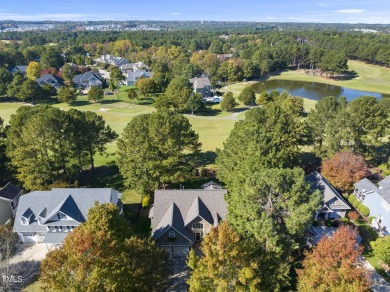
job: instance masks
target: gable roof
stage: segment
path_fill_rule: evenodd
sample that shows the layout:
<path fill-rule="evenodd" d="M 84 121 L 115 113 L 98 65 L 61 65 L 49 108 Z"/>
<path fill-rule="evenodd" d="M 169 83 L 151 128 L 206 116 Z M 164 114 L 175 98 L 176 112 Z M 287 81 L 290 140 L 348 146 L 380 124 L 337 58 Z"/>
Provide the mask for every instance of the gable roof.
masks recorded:
<path fill-rule="evenodd" d="M 142 71 L 134 71 L 136 72 L 129 71 L 128 73 L 127 71 L 127 76 L 126 80 L 129 81 L 135 81 L 141 78 L 149 78 L 151 77 L 153 73 L 152 72 Z"/>
<path fill-rule="evenodd" d="M 331 209 L 338 209 L 349 210 L 350 208 L 349 206 L 342 197 L 326 179 L 322 175 L 317 172 L 314 172 L 306 177 L 306 181 L 310 183 L 312 190 L 320 190 L 322 194 L 323 200 L 323 207 L 327 207 Z"/>
<path fill-rule="evenodd" d="M 98 74 L 94 72 L 90 71 L 89 71 L 82 74 L 76 75 L 73 79 L 72 81 L 76 84 L 83 86 L 89 85 L 91 83 L 93 84 L 102 83 L 102 77 Z"/>
<path fill-rule="evenodd" d="M 15 71 L 16 70 L 24 74 L 26 73 L 27 65 L 19 65 L 15 66 L 15 67 L 11 69 L 11 71 Z"/>
<path fill-rule="evenodd" d="M 201 190 L 156 190 L 155 194 L 152 217 L 152 237 L 155 239 L 159 237 L 171 227 L 172 227 L 188 238 L 192 238 L 191 233 L 184 227 L 199 216 L 214 226 L 217 226 L 220 221 L 227 217 L 227 205 L 224 198 L 227 193 L 227 190 Z"/>
<path fill-rule="evenodd" d="M 194 89 L 201 89 L 205 87 L 210 86 L 211 88 L 211 84 L 209 78 L 205 77 L 199 77 L 201 78 L 196 77 L 195 78 L 189 79 L 189 82 L 193 84 Z"/>
<path fill-rule="evenodd" d="M 371 193 L 373 194 L 374 192 L 376 193 L 383 198 L 386 202 L 390 204 L 390 176 L 388 176 L 378 183 L 379 187 L 375 184 L 366 178 L 365 178 L 354 184 L 354 185 L 359 191 L 367 193 L 366 194 L 366 196 Z"/>
<path fill-rule="evenodd" d="M 56 76 L 54 76 L 51 74 L 45 74 L 40 77 L 41 78 L 36 79 L 36 82 L 42 86 L 45 84 L 52 85 L 50 86 L 56 87 L 60 87 L 64 85 L 62 79 Z"/>
<path fill-rule="evenodd" d="M 86 220 L 85 218 L 78 207 L 71 194 L 69 196 L 65 198 L 63 202 L 49 214 L 44 222 L 45 223 L 49 222 L 52 218 L 55 215 L 59 212 L 60 212 L 70 217 L 78 222 L 83 222 Z"/>
<path fill-rule="evenodd" d="M 15 218 L 14 227 L 14 232 L 47 232 L 46 226 L 51 224 L 50 218 L 54 216 L 58 212 L 62 212 L 75 220 L 65 220 L 68 225 L 77 224 L 80 222 L 84 222 L 87 217 L 88 211 L 92 206 L 93 208 L 95 202 L 104 203 L 112 203 L 116 205 L 118 202 L 118 193 L 116 190 L 108 188 L 78 188 L 73 189 L 69 188 L 54 188 L 50 191 L 35 191 L 22 196 L 19 201 Z M 19 219 L 27 210 L 30 210 L 36 219 L 28 225 L 22 225 Z M 43 219 L 43 225 L 38 224 L 37 219 L 40 215 Z M 54 225 L 60 225 L 57 221 Z"/>
<path fill-rule="evenodd" d="M 22 193 L 22 189 L 21 189 L 10 182 L 9 182 L 1 189 L 0 190 L 0 197 L 9 201 L 12 201 L 18 196 Z"/>
<path fill-rule="evenodd" d="M 382 181 L 381 180 L 378 184 L 381 189 L 390 188 L 390 176 L 385 177 Z"/>

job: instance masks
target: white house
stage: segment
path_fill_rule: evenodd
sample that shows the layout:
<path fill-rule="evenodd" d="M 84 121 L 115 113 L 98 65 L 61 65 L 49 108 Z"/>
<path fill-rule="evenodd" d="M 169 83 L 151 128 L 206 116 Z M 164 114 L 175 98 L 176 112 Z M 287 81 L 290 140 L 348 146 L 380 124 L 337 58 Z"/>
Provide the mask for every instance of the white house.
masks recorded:
<path fill-rule="evenodd" d="M 62 244 L 64 239 L 74 228 L 78 226 L 87 219 L 88 210 L 94 206 L 95 202 L 101 203 L 111 203 L 117 206 L 122 213 L 122 204 L 120 200 L 121 194 L 116 190 L 109 188 L 54 188 L 50 191 L 35 191 L 25 195 L 20 198 L 16 213 L 13 231 L 18 233 L 20 243 L 46 243 L 49 247 Z"/>
<path fill-rule="evenodd" d="M 354 184 L 355 187 L 353 195 L 363 204 L 368 207 L 370 211 L 370 215 L 375 217 L 372 221 L 372 226 L 378 231 L 386 235 L 389 235 L 390 225 L 390 175 L 385 178 L 376 185 L 366 178 Z"/>

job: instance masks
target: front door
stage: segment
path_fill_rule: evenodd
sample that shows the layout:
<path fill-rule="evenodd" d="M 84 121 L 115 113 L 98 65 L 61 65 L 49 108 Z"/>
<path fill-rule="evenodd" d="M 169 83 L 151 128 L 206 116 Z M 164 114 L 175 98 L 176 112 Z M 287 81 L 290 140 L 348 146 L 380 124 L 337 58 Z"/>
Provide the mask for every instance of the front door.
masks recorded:
<path fill-rule="evenodd" d="M 196 241 L 200 241 L 201 239 L 201 233 L 200 232 L 196 232 L 195 235 L 195 239 Z"/>

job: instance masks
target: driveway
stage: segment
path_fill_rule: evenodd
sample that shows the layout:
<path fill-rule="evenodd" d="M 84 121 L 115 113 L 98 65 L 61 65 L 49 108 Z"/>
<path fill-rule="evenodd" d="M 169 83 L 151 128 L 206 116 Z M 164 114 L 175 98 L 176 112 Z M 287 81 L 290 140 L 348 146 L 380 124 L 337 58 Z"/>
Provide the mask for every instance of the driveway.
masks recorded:
<path fill-rule="evenodd" d="M 372 281 L 371 290 L 374 292 L 385 292 L 390 291 L 390 284 L 386 281 L 384 279 L 379 273 L 375 271 L 374 267 L 365 259 L 363 259 L 365 268 L 371 272 L 372 273 L 371 277 Z"/>
<path fill-rule="evenodd" d="M 188 291 L 188 285 L 186 282 L 189 278 L 189 270 L 186 264 L 186 257 L 173 257 L 171 260 L 171 274 L 169 278 L 168 287 L 164 291 L 168 292 L 169 291 L 181 292 Z"/>
<path fill-rule="evenodd" d="M 20 262 L 29 261 L 42 261 L 46 256 L 48 252 L 45 244 L 17 244 L 16 247 L 16 252 L 14 256 L 10 259 L 10 264 L 16 264 Z"/>
<path fill-rule="evenodd" d="M 40 262 L 44 259 L 47 253 L 46 244 L 16 244 L 16 253 L 9 261 L 9 267 L 5 275 L 2 275 L 2 281 L 0 281 L 0 291 L 20 291 L 24 287 L 30 284 L 36 278 L 39 273 Z M 7 281 L 4 276 L 9 277 Z M 0 263 L 0 267 L 1 267 L 3 263 Z"/>

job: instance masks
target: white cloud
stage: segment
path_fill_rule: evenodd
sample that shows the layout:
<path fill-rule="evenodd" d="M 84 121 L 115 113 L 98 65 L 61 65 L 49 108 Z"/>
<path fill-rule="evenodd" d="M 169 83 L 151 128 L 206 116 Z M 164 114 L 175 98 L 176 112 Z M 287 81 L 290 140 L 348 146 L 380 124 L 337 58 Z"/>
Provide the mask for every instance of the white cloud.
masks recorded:
<path fill-rule="evenodd" d="M 346 9 L 344 10 L 338 10 L 335 12 L 340 13 L 353 14 L 357 14 L 365 12 L 367 10 L 359 9 Z"/>
<path fill-rule="evenodd" d="M 182 13 L 176 12 L 172 12 L 171 15 L 180 15 Z"/>

